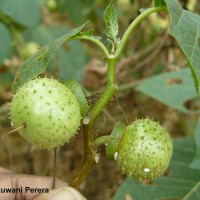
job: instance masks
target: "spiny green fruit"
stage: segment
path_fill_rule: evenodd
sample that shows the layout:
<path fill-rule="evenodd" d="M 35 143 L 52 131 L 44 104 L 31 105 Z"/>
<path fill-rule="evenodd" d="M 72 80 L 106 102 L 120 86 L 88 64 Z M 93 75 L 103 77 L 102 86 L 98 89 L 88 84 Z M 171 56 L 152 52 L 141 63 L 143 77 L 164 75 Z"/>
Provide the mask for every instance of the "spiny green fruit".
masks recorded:
<path fill-rule="evenodd" d="M 117 158 L 118 163 L 122 169 L 122 172 L 129 176 L 129 177 L 133 179 L 146 180 L 151 180 L 163 174 L 167 168 L 169 164 L 173 149 L 172 141 L 167 131 L 158 123 L 148 118 L 144 119 L 137 120 L 133 123 L 129 125 L 125 128 L 124 132 L 119 144 L 117 152 Z"/>
<path fill-rule="evenodd" d="M 49 149 L 53 148 L 58 147 L 66 142 L 68 142 L 71 137 L 75 135 L 80 123 L 81 117 L 79 105 L 75 97 L 68 88 L 56 80 L 47 78 L 40 78 L 38 79 L 32 80 L 25 84 L 18 90 L 11 103 L 11 117 L 12 123 L 16 129 L 17 128 L 24 125 L 24 128 L 19 130 L 20 135 L 26 139 L 27 141 L 40 147 Z"/>

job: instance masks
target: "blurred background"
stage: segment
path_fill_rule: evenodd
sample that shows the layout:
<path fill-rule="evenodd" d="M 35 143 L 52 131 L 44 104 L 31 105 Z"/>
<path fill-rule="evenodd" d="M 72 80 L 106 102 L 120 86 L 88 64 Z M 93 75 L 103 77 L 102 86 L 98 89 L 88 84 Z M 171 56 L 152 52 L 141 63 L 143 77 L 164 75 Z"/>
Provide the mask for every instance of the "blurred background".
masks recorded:
<path fill-rule="evenodd" d="M 148 78 L 163 73 L 177 72 L 187 67 L 187 61 L 174 39 L 168 34 L 169 16 L 165 13 L 153 14 L 140 24 L 130 38 L 116 69 L 119 91 L 106 108 L 95 124 L 96 136 L 110 134 L 116 122 L 120 120 L 129 123 L 138 118 L 148 116 L 160 122 L 170 133 L 173 138 L 194 135 L 198 114 L 187 114 L 199 109 L 200 104 L 199 100 L 192 92 L 190 100 L 184 102 L 182 107 L 176 106 L 176 101 L 162 102 L 165 97 L 163 93 L 163 88 L 158 89 L 154 96 L 150 95 L 151 89 L 140 84 Z M 12 98 L 12 85 L 17 71 L 21 64 L 43 46 L 74 28 L 89 20 L 86 29 L 94 28 L 94 35 L 102 37 L 102 41 L 106 43 L 105 32 L 105 25 L 103 19 L 103 13 L 110 0 L 36 0 L 32 1 L 24 0 L 17 1 L 13 0 L 0 0 L 0 134 L 1 138 L 12 129 L 9 118 L 9 103 Z M 73 78 L 80 82 L 88 92 L 87 98 L 90 105 L 94 104 L 104 88 L 106 81 L 106 67 L 102 51 L 95 45 L 85 41 L 72 41 L 64 44 L 54 55 L 50 62 L 45 75 L 64 80 Z M 0 166 L 10 168 L 19 173 L 24 173 L 51 176 L 53 169 L 53 152 L 38 149 L 28 143 L 16 133 L 7 136 L 0 140 Z M 111 199 L 125 179 L 115 161 L 106 161 L 105 154 L 105 148 L 100 148 L 101 157 L 99 162 L 86 180 L 82 183 L 80 190 L 88 199 L 105 200 Z M 78 136 L 59 150 L 57 168 L 57 176 L 66 182 L 70 182 L 73 174 L 82 161 L 83 155 L 83 141 L 81 131 Z M 136 16 L 140 15 L 140 9 L 152 7 L 152 1 L 126 0 L 116 0 L 116 6 L 119 22 L 119 37 L 122 37 L 123 33 Z M 179 0 L 180 4 L 185 9 L 200 14 L 200 0 Z M 183 80 L 175 78 L 171 79 L 169 74 L 168 85 L 181 84 Z M 189 84 L 194 88 L 192 80 Z"/>

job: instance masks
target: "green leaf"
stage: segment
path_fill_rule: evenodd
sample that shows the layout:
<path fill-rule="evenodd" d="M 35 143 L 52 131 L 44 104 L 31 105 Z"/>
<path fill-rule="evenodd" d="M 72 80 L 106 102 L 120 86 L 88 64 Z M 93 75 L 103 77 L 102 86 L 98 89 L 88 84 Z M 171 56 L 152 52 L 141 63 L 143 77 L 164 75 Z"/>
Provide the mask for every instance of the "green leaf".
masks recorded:
<path fill-rule="evenodd" d="M 191 76 L 191 73 L 189 69 L 182 69 L 182 70 L 175 72 L 171 72 L 158 75 L 157 75 L 145 80 L 139 84 L 135 89 L 171 107 L 179 110 L 186 113 L 193 112 L 189 110 L 184 106 L 184 103 L 196 97 L 197 97 L 197 95 L 195 89 L 193 85 L 193 80 Z"/>
<path fill-rule="evenodd" d="M 165 2 L 165 0 L 154 0 L 154 7 L 166 7 L 167 6 Z"/>
<path fill-rule="evenodd" d="M 6 26 L 3 25 L 5 24 L 0 23 L 0 45 L 1 43 L 0 48 L 0 68 L 2 63 L 3 63 L 4 59 L 10 56 L 11 50 L 11 42 L 12 40 L 11 35 L 9 31 Z"/>
<path fill-rule="evenodd" d="M 81 114 L 82 117 L 85 117 L 86 116 L 89 109 L 89 106 L 87 100 L 85 96 L 84 91 L 82 87 L 79 83 L 74 80 L 71 80 L 67 81 L 63 81 L 63 84 L 67 86 L 76 97 L 79 103 Z"/>
<path fill-rule="evenodd" d="M 53 58 L 49 62 L 47 70 L 52 71 L 56 71 L 57 73 L 58 78 L 63 79 L 71 79 L 73 78 L 80 82 L 82 82 L 84 74 L 85 67 L 88 60 L 87 56 L 85 53 L 84 48 L 81 42 L 79 41 L 70 41 L 72 40 L 79 39 L 78 37 L 72 36 L 66 44 L 62 46 L 54 53 Z M 59 26 L 49 27 L 41 26 L 36 29 L 33 30 L 26 34 L 26 39 L 27 37 L 30 41 L 30 36 L 32 41 L 36 41 L 38 43 L 42 46 L 52 41 L 69 31 L 69 30 L 70 29 L 65 26 Z M 80 34 L 75 34 L 78 35 Z"/>
<path fill-rule="evenodd" d="M 75 38 L 83 36 L 93 37 L 93 34 L 94 30 L 92 29 L 89 30 L 84 32 L 81 32 L 81 31 L 74 36 L 72 37 Z"/>
<path fill-rule="evenodd" d="M 190 65 L 195 85 L 197 93 L 199 91 L 200 69 L 199 62 L 200 64 L 200 48 L 199 44 L 200 34 L 200 16 L 191 12 L 185 10 L 181 8 L 181 6 L 174 0 L 165 0 L 166 4 L 167 2 L 168 11 L 170 15 L 171 20 L 170 27 L 170 33 L 177 41 L 185 55 Z"/>
<path fill-rule="evenodd" d="M 114 0 L 111 0 L 110 4 L 107 7 L 104 13 L 104 19 L 106 26 L 106 32 L 105 30 L 107 37 L 111 39 L 116 46 L 118 42 L 118 39 L 116 37 L 118 33 L 118 24 L 117 15 L 114 4 Z"/>
<path fill-rule="evenodd" d="M 18 73 L 16 77 L 15 81 L 13 85 L 13 93 L 15 93 L 18 87 L 20 87 L 25 83 L 34 78 L 45 71 L 48 65 L 49 61 L 51 57 L 58 48 L 65 42 L 75 35 L 80 31 L 81 31 L 85 24 L 83 24 L 83 25 L 75 29 L 55 40 L 49 44 L 40 49 L 37 53 L 24 62 L 19 69 Z"/>
<path fill-rule="evenodd" d="M 195 200 L 200 200 L 200 170 L 190 168 L 189 166 L 192 159 L 194 155 L 195 151 L 194 145 L 195 145 L 193 138 L 186 138 L 182 139 L 174 139 L 174 151 L 172 159 L 169 168 L 169 176 L 163 176 L 157 179 L 151 185 L 145 185 L 137 181 L 129 180 L 131 179 L 126 179 L 125 181 L 119 189 L 117 193 L 112 200 L 120 200 L 124 199 L 127 194 L 131 196 L 132 199 L 137 200 L 157 200 L 172 199 Z"/>
<path fill-rule="evenodd" d="M 193 168 L 200 169 L 200 116 L 199 116 L 196 129 L 195 133 L 196 147 L 196 152 L 193 162 L 191 163 L 191 167 Z"/>
<path fill-rule="evenodd" d="M 89 30 L 85 32 L 80 32 L 76 34 L 76 35 L 71 38 L 72 40 L 76 39 L 80 39 L 87 38 L 92 40 L 93 39 L 101 41 L 99 40 L 103 39 L 99 36 L 93 36 L 93 34 L 94 30 L 92 29 Z"/>
<path fill-rule="evenodd" d="M 19 0 L 21 1 L 13 0 L 1 0 L 0 3 L 0 11 L 5 15 L 11 18 L 12 18 L 12 20 L 24 26 L 28 27 L 32 27 L 36 26 L 39 22 L 41 17 L 40 2 L 39 0 L 29 1 L 31 0 Z"/>
<path fill-rule="evenodd" d="M 99 36 L 93 36 L 94 30 L 92 29 L 89 30 L 84 32 L 81 32 L 81 31 L 71 38 L 72 39 L 78 39 L 84 37 L 94 38 L 98 40 L 101 40 L 101 37 Z"/>

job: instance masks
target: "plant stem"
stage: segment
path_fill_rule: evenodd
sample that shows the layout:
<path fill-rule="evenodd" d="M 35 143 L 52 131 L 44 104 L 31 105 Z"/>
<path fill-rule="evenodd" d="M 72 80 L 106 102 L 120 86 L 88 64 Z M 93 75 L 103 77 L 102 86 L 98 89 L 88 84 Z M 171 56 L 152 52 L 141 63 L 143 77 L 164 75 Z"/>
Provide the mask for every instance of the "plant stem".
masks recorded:
<path fill-rule="evenodd" d="M 117 86 L 115 82 L 115 72 L 116 58 L 113 56 L 115 55 L 110 55 L 107 59 L 107 82 L 106 87 L 102 95 L 98 100 L 94 106 L 92 108 L 89 114 L 90 122 L 91 125 L 93 125 L 95 120 L 99 115 L 101 112 L 105 107 L 110 100 L 117 91 L 118 90 Z"/>
<path fill-rule="evenodd" d="M 106 106 L 110 100 L 117 91 L 118 89 L 116 84 L 115 75 L 115 68 L 117 60 L 121 54 L 131 33 L 140 22 L 151 13 L 161 11 L 165 11 L 167 8 L 159 7 L 155 7 L 145 11 L 131 23 L 127 30 L 122 38 L 121 42 L 114 55 L 109 53 L 106 47 L 99 40 L 94 37 L 84 36 L 79 36 L 72 39 L 85 39 L 93 42 L 99 46 L 104 52 L 107 58 L 107 83 L 104 92 L 95 104 L 91 109 L 88 115 L 90 120 L 88 124 L 83 124 L 84 147 L 84 160 L 81 166 L 77 171 L 75 175 L 71 184 L 72 187 L 78 188 L 82 182 L 87 176 L 93 167 L 95 163 L 95 156 L 97 152 L 97 147 L 104 144 L 108 141 L 109 136 L 103 136 L 98 138 L 94 141 L 94 133 L 93 126 L 96 119 L 102 111 Z"/>
<path fill-rule="evenodd" d="M 94 142 L 94 146 L 97 148 L 102 145 L 105 145 L 108 141 L 110 137 L 110 135 L 103 135 L 105 136 L 101 136 L 97 138 Z"/>
<path fill-rule="evenodd" d="M 165 7 L 152 7 L 154 8 L 150 8 L 141 13 L 129 26 L 125 32 L 120 42 L 120 44 L 117 49 L 115 53 L 117 59 L 119 58 L 121 54 L 124 49 L 128 39 L 130 35 L 140 22 L 144 19 L 149 15 L 155 12 L 163 11 L 167 11 L 167 8 Z"/>
<path fill-rule="evenodd" d="M 93 167 L 95 163 L 95 156 L 97 152 L 95 145 L 94 134 L 93 125 L 95 120 L 101 112 L 105 107 L 112 97 L 117 90 L 117 86 L 115 83 L 115 69 L 116 59 L 113 55 L 109 55 L 107 59 L 107 84 L 105 89 L 102 95 L 96 103 L 92 108 L 89 114 L 90 122 L 87 124 L 83 124 L 84 147 L 84 160 L 81 166 L 77 171 L 75 175 L 71 184 L 69 184 L 73 187 L 78 188 L 79 186 L 82 182 L 87 176 Z"/>
<path fill-rule="evenodd" d="M 107 49 L 103 43 L 99 40 L 94 37 L 90 36 L 78 36 L 76 37 L 71 39 L 71 40 L 80 39 L 87 40 L 92 42 L 98 45 L 103 51 L 106 57 L 110 56 L 109 55 L 109 53 Z"/>
<path fill-rule="evenodd" d="M 55 149 L 54 147 L 54 157 L 53 170 L 53 180 L 52 189 L 55 189 L 56 183 L 56 171 L 57 157 L 57 148 L 58 150 L 57 146 Z"/>
<path fill-rule="evenodd" d="M 71 184 L 69 185 L 75 188 L 78 188 L 79 186 L 87 176 L 93 167 L 95 163 L 95 157 L 96 151 L 94 148 L 94 132 L 90 124 L 86 125 L 83 125 L 83 129 L 84 145 L 84 160 L 82 164 L 78 170 L 77 171 L 73 178 L 73 180 Z"/>

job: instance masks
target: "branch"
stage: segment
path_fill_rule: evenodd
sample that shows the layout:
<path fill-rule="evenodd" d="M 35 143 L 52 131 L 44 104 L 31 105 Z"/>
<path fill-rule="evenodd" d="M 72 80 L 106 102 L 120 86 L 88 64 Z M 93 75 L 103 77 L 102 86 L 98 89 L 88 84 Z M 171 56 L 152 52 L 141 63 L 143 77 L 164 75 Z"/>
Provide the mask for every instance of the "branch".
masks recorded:
<path fill-rule="evenodd" d="M 124 49 L 128 39 L 130 35 L 140 22 L 144 19 L 149 15 L 155 12 L 162 11 L 167 11 L 167 8 L 165 7 L 152 7 L 154 8 L 150 8 L 141 13 L 129 26 L 125 32 L 120 42 L 120 44 L 117 49 L 115 53 L 117 59 L 119 58 L 121 54 Z"/>
<path fill-rule="evenodd" d="M 117 86 L 115 83 L 115 72 L 116 58 L 112 55 L 110 55 L 107 59 L 108 68 L 107 69 L 107 84 L 105 89 L 102 95 L 96 103 L 92 108 L 89 114 L 89 118 L 90 120 L 88 124 L 84 124 L 83 126 L 84 146 L 84 153 L 85 153 L 84 157 L 85 157 L 83 162 L 81 166 L 77 171 L 75 175 L 71 184 L 72 187 L 77 188 L 78 188 L 82 181 L 86 178 L 93 167 L 95 163 L 95 156 L 97 152 L 97 148 L 95 145 L 94 134 L 93 125 L 95 120 L 103 110 L 117 90 Z"/>
<path fill-rule="evenodd" d="M 103 43 L 99 40 L 94 37 L 84 36 L 77 36 L 77 37 L 70 39 L 73 40 L 78 39 L 87 40 L 92 42 L 99 46 L 103 51 L 106 57 L 110 56 L 109 55 L 109 53 L 107 49 Z"/>

